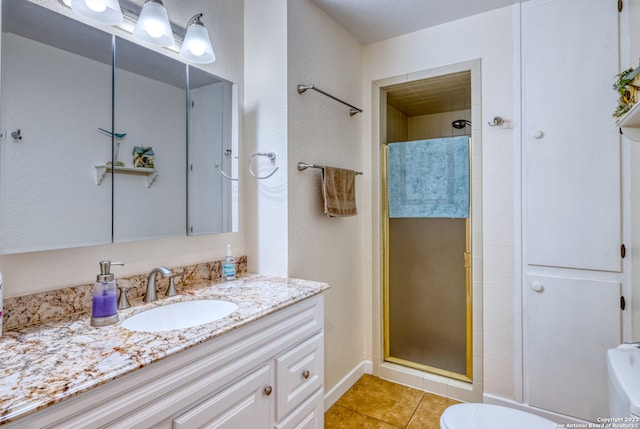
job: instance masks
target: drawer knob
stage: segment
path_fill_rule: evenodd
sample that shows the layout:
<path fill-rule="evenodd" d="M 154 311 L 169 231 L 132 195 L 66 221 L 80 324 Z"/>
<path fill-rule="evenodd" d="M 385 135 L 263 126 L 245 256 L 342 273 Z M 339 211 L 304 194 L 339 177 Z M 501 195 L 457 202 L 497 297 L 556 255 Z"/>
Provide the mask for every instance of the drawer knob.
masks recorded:
<path fill-rule="evenodd" d="M 267 397 L 268 396 L 272 393 L 272 387 L 270 386 L 268 386 L 264 388 L 264 393 Z"/>
<path fill-rule="evenodd" d="M 303 378 L 308 379 L 310 375 L 310 374 L 309 370 L 304 370 L 304 372 L 302 374 Z"/>

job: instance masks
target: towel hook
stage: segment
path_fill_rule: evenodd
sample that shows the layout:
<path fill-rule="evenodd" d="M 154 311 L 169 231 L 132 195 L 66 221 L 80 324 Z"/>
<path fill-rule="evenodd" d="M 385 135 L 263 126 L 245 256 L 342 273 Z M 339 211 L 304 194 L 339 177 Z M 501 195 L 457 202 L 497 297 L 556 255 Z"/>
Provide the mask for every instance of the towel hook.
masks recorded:
<path fill-rule="evenodd" d="M 273 152 L 263 153 L 265 152 L 258 152 L 260 153 L 255 153 L 250 157 L 248 162 L 249 166 L 249 171 L 252 176 L 257 179 L 266 179 L 272 176 L 279 168 L 277 165 L 272 172 L 265 176 L 260 176 L 256 175 L 252 169 L 252 161 L 254 157 L 259 156 L 264 156 L 275 162 L 276 156 L 277 155 Z"/>

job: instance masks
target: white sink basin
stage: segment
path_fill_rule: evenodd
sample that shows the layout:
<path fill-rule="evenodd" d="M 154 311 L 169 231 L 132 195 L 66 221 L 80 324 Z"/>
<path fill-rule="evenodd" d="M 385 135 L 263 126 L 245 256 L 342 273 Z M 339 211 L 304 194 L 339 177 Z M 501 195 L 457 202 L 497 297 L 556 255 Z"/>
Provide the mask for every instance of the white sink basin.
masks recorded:
<path fill-rule="evenodd" d="M 167 331 L 192 327 L 212 322 L 228 315 L 235 311 L 239 307 L 235 304 L 228 301 L 210 299 L 200 299 L 174 303 L 153 308 L 129 317 L 122 322 L 121 326 L 129 330 L 136 331 L 152 332 Z"/>

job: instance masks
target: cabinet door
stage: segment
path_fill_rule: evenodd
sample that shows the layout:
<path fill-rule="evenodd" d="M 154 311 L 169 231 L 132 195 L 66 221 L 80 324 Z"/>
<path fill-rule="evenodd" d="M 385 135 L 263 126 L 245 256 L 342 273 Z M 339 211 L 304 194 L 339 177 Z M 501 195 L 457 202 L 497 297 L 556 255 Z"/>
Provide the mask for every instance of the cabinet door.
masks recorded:
<path fill-rule="evenodd" d="M 217 429 L 238 429 L 242 428 L 265 429 L 272 427 L 273 418 L 271 414 L 272 404 L 270 390 L 268 396 L 264 388 L 273 386 L 273 373 L 271 365 L 265 365 L 238 382 L 173 420 L 173 429 L 194 429 L 198 428 Z"/>
<path fill-rule="evenodd" d="M 319 389 L 317 392 L 295 410 L 285 419 L 277 424 L 275 428 L 278 429 L 324 429 L 324 401 L 323 390 Z"/>
<path fill-rule="evenodd" d="M 606 350 L 617 346 L 621 340 L 620 284 L 616 282 L 541 276 L 529 276 L 525 290 L 525 357 L 528 405 L 591 421 L 608 415 Z"/>
<path fill-rule="evenodd" d="M 588 0 L 534 0 L 522 3 L 523 137 L 526 199 L 524 203 L 527 261 L 531 265 L 576 268 L 620 272 L 621 218 L 620 137 L 611 115 L 616 105 L 616 93 L 611 87 L 618 69 L 618 14 L 616 1 Z"/>

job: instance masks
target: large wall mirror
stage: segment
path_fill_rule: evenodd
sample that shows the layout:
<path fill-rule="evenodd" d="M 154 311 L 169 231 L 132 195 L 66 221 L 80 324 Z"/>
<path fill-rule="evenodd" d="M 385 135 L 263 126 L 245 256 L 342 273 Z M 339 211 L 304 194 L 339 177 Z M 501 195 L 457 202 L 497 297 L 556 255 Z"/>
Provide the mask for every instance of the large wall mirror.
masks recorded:
<path fill-rule="evenodd" d="M 2 0 L 2 11 L 0 149 L 0 253 L 15 253 L 161 238 L 237 231 L 238 205 L 237 183 L 224 177 L 224 170 L 230 178 L 237 169 L 237 92 L 232 83 L 171 58 L 24 0 Z"/>

